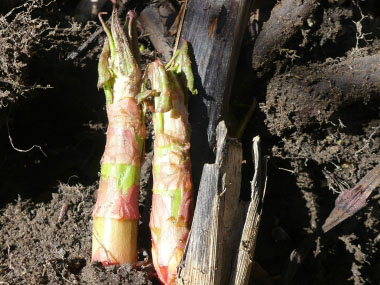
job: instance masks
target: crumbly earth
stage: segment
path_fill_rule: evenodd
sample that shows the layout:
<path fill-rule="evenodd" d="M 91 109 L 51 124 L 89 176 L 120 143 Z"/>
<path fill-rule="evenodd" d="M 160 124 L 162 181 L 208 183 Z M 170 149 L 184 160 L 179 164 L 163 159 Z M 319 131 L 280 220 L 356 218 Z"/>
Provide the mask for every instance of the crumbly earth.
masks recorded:
<path fill-rule="evenodd" d="M 255 252 L 255 259 L 269 276 L 254 284 L 370 284 L 380 282 L 379 267 L 380 234 L 379 229 L 380 196 L 378 190 L 374 191 L 365 208 L 326 234 L 322 234 L 321 227 L 333 207 L 338 193 L 352 187 L 380 162 L 380 116 L 380 65 L 376 63 L 379 58 L 379 31 L 375 31 L 380 19 L 379 8 L 375 1 L 367 1 L 359 8 L 356 1 L 322 1 L 314 15 L 306 20 L 303 27 L 286 45 L 272 64 L 270 72 L 256 75 L 241 60 L 237 77 L 241 79 L 235 82 L 233 103 L 252 104 L 251 97 L 247 95 L 247 89 L 254 93 L 259 105 L 242 138 L 247 162 L 243 167 L 243 173 L 249 177 L 250 143 L 254 133 L 261 136 L 265 154 L 269 155 L 268 182 L 262 220 Z M 249 107 L 243 106 L 235 112 L 237 119 Z M 243 51 L 252 51 L 248 40 L 243 47 Z"/>
<path fill-rule="evenodd" d="M 90 36 L 94 29 L 94 25 L 92 22 L 85 25 L 70 21 L 68 17 L 64 20 L 64 14 L 57 14 L 57 10 L 64 8 L 62 4 L 53 1 L 39 0 L 34 1 L 15 1 L 13 3 L 6 1 L 0 7 L 0 81 L 3 85 L 0 89 L 0 108 L 3 108 L 16 101 L 21 97 L 26 98 L 37 93 L 36 90 L 40 89 L 53 88 L 50 81 L 47 83 L 43 75 L 51 65 L 56 64 L 71 50 L 73 51 L 81 43 L 82 39 Z"/>
<path fill-rule="evenodd" d="M 107 267 L 91 263 L 91 234 L 92 230 L 91 215 L 96 193 L 97 185 L 86 187 L 79 184 L 70 186 L 66 184 L 59 184 L 57 193 L 53 193 L 50 202 L 37 204 L 27 200 L 19 199 L 2 210 L 0 218 L 0 245 L 1 249 L 0 258 L 0 281 L 4 284 L 131 284 L 152 284 L 147 277 L 150 268 L 148 263 L 144 264 L 137 270 L 128 265 L 120 267 L 113 266 Z"/>
<path fill-rule="evenodd" d="M 255 255 L 256 267 L 260 269 L 262 278 L 253 278 L 256 284 L 359 284 L 380 283 L 380 193 L 375 189 L 365 208 L 326 234 L 321 233 L 321 226 L 333 207 L 338 193 L 353 186 L 380 161 L 380 81 L 373 81 L 367 73 L 356 83 L 349 77 L 343 80 L 349 69 L 359 67 L 364 71 L 376 61 L 360 61 L 378 56 L 380 51 L 380 6 L 376 0 L 325 0 L 284 47 L 265 73 L 257 75 L 250 65 L 254 40 L 276 1 L 259 1 L 255 2 L 264 18 L 252 18 L 242 49 L 231 100 L 232 120 L 237 125 L 256 97 L 258 104 L 242 138 L 244 153 L 242 199 L 249 197 L 249 182 L 252 177 L 251 146 L 252 136 L 261 135 L 263 152 L 271 157 L 268 167 L 268 184 Z M 103 92 L 96 90 L 97 72 L 97 59 L 103 39 L 99 37 L 72 61 L 66 58 L 100 26 L 94 23 L 80 26 L 71 20 L 78 0 L 51 1 L 35 0 L 26 1 L 18 0 L 9 5 L 0 5 L 0 168 L 0 284 L 151 284 L 156 282 L 149 257 L 150 247 L 149 219 L 151 179 L 149 152 L 143 172 L 140 210 L 142 215 L 139 231 L 139 245 L 140 251 L 138 267 L 104 267 L 90 262 L 91 242 L 91 212 L 95 202 L 100 158 L 104 149 L 106 123 Z M 139 12 L 144 5 L 157 5 L 157 1 L 129 0 L 128 7 Z M 15 5 L 25 5 L 6 15 Z M 380 68 L 373 67 L 370 74 L 376 75 Z M 151 150 L 149 137 L 147 151 Z M 54 88 L 40 88 L 48 85 Z"/>

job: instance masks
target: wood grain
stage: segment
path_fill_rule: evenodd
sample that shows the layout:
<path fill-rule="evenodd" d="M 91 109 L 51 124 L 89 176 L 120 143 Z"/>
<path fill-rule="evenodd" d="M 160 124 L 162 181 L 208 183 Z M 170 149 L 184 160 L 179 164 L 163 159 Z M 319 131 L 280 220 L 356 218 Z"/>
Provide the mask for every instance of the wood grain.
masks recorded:
<path fill-rule="evenodd" d="M 191 96 L 189 105 L 190 119 L 192 126 L 192 147 L 193 175 L 196 187 L 200 178 L 204 162 L 213 162 L 215 145 L 215 132 L 218 122 L 223 119 L 228 123 L 229 100 L 241 44 L 248 18 L 251 0 L 189 0 L 182 30 L 181 38 L 188 41 L 193 53 L 193 69 L 195 73 L 195 85 L 199 92 L 197 96 Z"/>
<path fill-rule="evenodd" d="M 263 203 L 265 195 L 267 175 L 266 174 L 266 159 L 262 158 L 260 146 L 260 138 L 256 136 L 253 140 L 253 149 L 255 169 L 253 180 L 251 182 L 251 199 L 248 210 L 240 242 L 235 266 L 234 267 L 230 284 L 233 285 L 241 285 L 248 284 L 250 278 L 253 262 L 253 257 L 262 211 Z"/>
<path fill-rule="evenodd" d="M 217 132 L 217 151 L 215 164 L 205 164 L 200 184 L 199 193 L 192 226 L 182 262 L 179 269 L 177 284 L 228 284 L 232 267 L 232 263 L 235 250 L 234 245 L 238 244 L 238 238 L 241 232 L 237 223 L 238 218 L 243 212 L 243 207 L 239 202 L 241 175 L 242 150 L 240 144 L 234 139 L 227 137 L 227 129 L 223 121 L 218 125 Z"/>

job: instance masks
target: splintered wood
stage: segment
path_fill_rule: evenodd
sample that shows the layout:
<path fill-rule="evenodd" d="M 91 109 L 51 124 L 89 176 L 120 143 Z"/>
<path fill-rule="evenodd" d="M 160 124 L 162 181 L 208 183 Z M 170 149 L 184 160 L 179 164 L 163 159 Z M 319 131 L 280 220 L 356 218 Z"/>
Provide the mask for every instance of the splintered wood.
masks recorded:
<path fill-rule="evenodd" d="M 221 121 L 217 128 L 216 134 L 217 142 L 216 159 L 214 164 L 206 164 L 203 170 L 192 227 L 182 262 L 179 269 L 177 284 L 246 284 L 249 279 L 258 227 L 260 218 L 266 178 L 265 173 L 265 166 L 260 157 L 257 137 L 255 141 L 255 174 L 252 183 L 252 199 L 249 205 L 240 200 L 241 173 L 242 151 L 241 144 L 232 138 L 228 137 L 225 124 Z"/>
<path fill-rule="evenodd" d="M 243 213 L 243 207 L 239 203 L 239 199 L 235 199 L 235 205 L 229 205 L 234 208 L 226 208 L 226 203 L 230 203 L 233 201 L 228 201 L 227 196 L 235 196 L 239 197 L 240 193 L 242 152 L 241 145 L 235 140 L 228 137 L 225 124 L 223 122 L 218 125 L 216 133 L 217 139 L 217 151 L 215 164 L 205 164 L 200 184 L 194 217 L 187 247 L 184 254 L 185 255 L 184 262 L 179 271 L 178 284 L 227 284 L 221 281 L 223 265 L 228 264 L 232 265 L 231 254 L 227 253 L 225 247 L 223 246 L 225 225 L 231 225 L 236 214 Z M 228 261 L 226 253 L 230 257 Z M 232 229 L 226 229 L 228 232 Z M 238 228 L 234 228 L 236 232 Z"/>
<path fill-rule="evenodd" d="M 260 143 L 260 138 L 256 136 L 253 140 L 253 150 L 255 170 L 253 179 L 251 182 L 251 201 L 249 205 L 247 214 L 242 234 L 237 257 L 235 269 L 232 276 L 231 283 L 237 285 L 248 284 L 253 264 L 253 256 L 262 212 L 263 202 L 265 195 L 267 177 L 266 174 L 266 159 L 263 161 L 261 154 Z"/>

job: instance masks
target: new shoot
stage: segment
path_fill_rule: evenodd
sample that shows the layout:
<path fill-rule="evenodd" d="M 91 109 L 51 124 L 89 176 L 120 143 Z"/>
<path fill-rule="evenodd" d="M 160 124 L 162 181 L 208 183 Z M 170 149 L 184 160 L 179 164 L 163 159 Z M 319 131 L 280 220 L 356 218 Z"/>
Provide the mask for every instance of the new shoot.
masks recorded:
<path fill-rule="evenodd" d="M 165 284 L 174 284 L 177 273 L 177 268 L 182 257 L 192 221 L 193 205 L 193 196 L 191 175 L 190 146 L 190 126 L 188 121 L 187 100 L 187 88 L 195 95 L 196 91 L 193 87 L 193 77 L 189 58 L 187 52 L 187 44 L 186 41 L 166 67 L 158 60 L 148 65 L 144 75 L 144 82 L 150 82 L 150 90 L 144 87 L 139 97 L 140 102 L 150 97 L 153 101 L 154 147 L 153 170 L 153 189 L 152 208 L 150 220 L 150 226 L 152 237 L 152 253 L 153 263 L 159 278 Z"/>
<path fill-rule="evenodd" d="M 101 54 L 98 69 L 99 73 L 98 88 L 103 87 L 106 98 L 106 107 L 108 119 L 108 126 L 105 150 L 101 162 L 101 172 L 97 200 L 93 213 L 92 260 L 100 262 L 104 265 L 133 263 L 137 262 L 137 231 L 139 215 L 138 205 L 140 172 L 143 157 L 145 134 L 144 114 L 137 102 L 137 95 L 140 89 L 142 75 L 137 60 L 137 40 L 134 23 L 135 15 L 130 11 L 125 34 L 119 21 L 116 9 L 113 10 L 110 29 L 105 23 L 103 19 L 99 16 L 108 38 L 105 43 Z"/>

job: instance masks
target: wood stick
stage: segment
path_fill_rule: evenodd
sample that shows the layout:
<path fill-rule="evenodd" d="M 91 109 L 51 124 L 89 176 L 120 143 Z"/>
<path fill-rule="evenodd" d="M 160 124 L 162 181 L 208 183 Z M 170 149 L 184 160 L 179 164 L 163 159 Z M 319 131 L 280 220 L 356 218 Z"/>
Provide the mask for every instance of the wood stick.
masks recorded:
<path fill-rule="evenodd" d="M 254 69 L 260 69 L 265 67 L 272 62 L 279 53 L 281 49 L 288 40 L 298 32 L 302 26 L 304 21 L 315 11 L 320 4 L 321 0 L 283 0 L 273 8 L 271 15 L 268 21 L 264 23 L 263 27 L 256 40 L 254 47 L 252 61 L 252 65 Z"/>
<path fill-rule="evenodd" d="M 177 13 L 172 5 L 168 3 L 159 7 L 152 6 L 148 6 L 140 13 L 139 20 L 144 28 L 144 33 L 148 35 L 156 51 L 162 55 L 166 63 L 170 60 L 173 51 L 172 47 L 174 43 L 174 38 L 169 36 L 169 30 L 175 19 Z"/>
<path fill-rule="evenodd" d="M 227 129 L 223 121 L 217 126 L 217 151 L 215 164 L 206 164 L 201 179 L 197 204 L 194 215 L 194 219 L 182 262 L 179 269 L 178 275 L 177 284 L 200 284 L 204 285 L 213 284 L 228 284 L 232 268 L 233 256 L 238 244 L 242 226 L 238 225 L 244 210 L 243 205 L 239 203 L 240 192 L 242 151 L 241 145 L 234 139 L 227 137 Z"/>
<path fill-rule="evenodd" d="M 265 194 L 267 177 L 266 172 L 266 158 L 264 162 L 261 155 L 260 140 L 258 136 L 253 139 L 253 148 L 255 171 L 253 179 L 251 182 L 251 198 L 240 242 L 239 249 L 237 256 L 236 264 L 232 273 L 230 285 L 239 285 L 248 284 L 250 278 L 253 261 L 253 256 L 257 238 L 259 225 L 261 217 L 264 198 Z"/>
<path fill-rule="evenodd" d="M 325 233 L 331 229 L 360 210 L 367 204 L 367 200 L 370 195 L 375 188 L 380 184 L 380 164 L 379 164 L 365 176 L 362 178 L 356 186 L 348 190 L 341 192 L 335 202 L 335 206 L 322 227 L 322 229 Z"/>
<path fill-rule="evenodd" d="M 204 163 L 214 161 L 215 131 L 218 122 L 224 119 L 228 124 L 228 109 L 231 90 L 237 61 L 250 9 L 251 0 L 232 1 L 228 0 L 189 0 L 187 7 L 181 37 L 189 42 L 194 54 L 193 60 L 195 73 L 195 83 L 200 95 L 190 98 L 189 110 L 192 127 L 192 148 L 193 176 L 195 184 L 199 181 Z"/>

